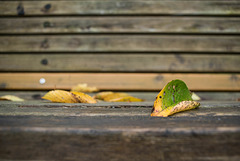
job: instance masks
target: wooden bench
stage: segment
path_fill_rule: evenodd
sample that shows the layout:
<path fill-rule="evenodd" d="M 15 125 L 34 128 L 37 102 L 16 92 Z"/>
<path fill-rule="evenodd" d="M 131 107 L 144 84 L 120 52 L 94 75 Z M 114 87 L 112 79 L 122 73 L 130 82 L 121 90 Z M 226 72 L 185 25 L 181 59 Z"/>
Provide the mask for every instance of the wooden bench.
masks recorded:
<path fill-rule="evenodd" d="M 69 89 L 80 82 L 99 87 L 102 90 L 143 90 L 158 91 L 169 81 L 176 78 L 183 79 L 189 86 L 191 90 L 206 91 L 240 91 L 239 79 L 240 59 L 240 39 L 238 35 L 240 30 L 239 17 L 237 17 L 240 13 L 238 1 L 215 1 L 211 0 L 201 1 L 176 1 L 172 0 L 166 1 L 123 1 L 119 0 L 111 1 L 45 1 L 0 1 L 0 8 L 0 43 L 0 90 L 47 90 L 55 88 Z M 43 84 L 38 83 L 41 78 L 47 81 Z"/>
<path fill-rule="evenodd" d="M 0 1 L 0 95 L 13 94 L 25 99 L 23 103 L 8 102 L 4 101 L 0 102 L 0 160 L 195 160 L 199 161 L 214 160 L 240 160 L 240 103 L 236 102 L 240 97 L 240 1 L 234 0 L 153 0 L 149 1 L 127 0 L 58 0 L 37 0 L 28 0 L 12 1 Z M 49 103 L 40 99 L 48 90 L 57 89 L 63 89 L 67 90 L 80 83 L 86 83 L 91 86 L 97 86 L 100 90 L 123 91 L 146 100 L 142 103 L 98 103 L 94 105 Z M 177 114 L 168 118 L 160 118 L 150 117 L 151 107 L 156 96 L 166 83 L 174 79 L 183 79 L 190 89 L 198 94 L 202 99 L 200 108 L 195 110 Z"/>

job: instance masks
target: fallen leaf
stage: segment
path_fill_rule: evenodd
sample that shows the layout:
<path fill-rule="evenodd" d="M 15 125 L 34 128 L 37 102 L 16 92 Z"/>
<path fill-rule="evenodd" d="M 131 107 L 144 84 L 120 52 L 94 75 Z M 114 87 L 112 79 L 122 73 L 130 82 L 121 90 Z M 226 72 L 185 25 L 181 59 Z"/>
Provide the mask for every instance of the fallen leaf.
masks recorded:
<path fill-rule="evenodd" d="M 16 101 L 24 101 L 24 99 L 22 99 L 16 96 L 12 95 L 4 95 L 6 96 L 1 96 L 0 99 L 1 100 Z"/>
<path fill-rule="evenodd" d="M 70 92 L 62 90 L 53 90 L 49 92 L 42 97 L 44 99 L 45 99 L 49 100 L 53 102 L 64 103 L 96 103 L 96 101 L 90 96 L 86 94 L 78 92 Z"/>
<path fill-rule="evenodd" d="M 114 101 L 110 101 L 116 99 L 117 98 L 121 98 L 125 96 L 130 96 L 126 93 L 110 93 L 112 94 L 105 95 L 103 98 L 103 100 L 108 102 L 112 102 Z"/>
<path fill-rule="evenodd" d="M 112 93 L 114 92 L 108 91 L 104 92 L 100 92 L 96 94 L 93 98 L 101 100 L 104 100 L 105 97 L 110 94 L 114 94 Z"/>
<path fill-rule="evenodd" d="M 41 98 L 49 100 L 53 102 L 64 103 L 77 103 L 79 102 L 75 95 L 67 91 L 61 90 L 54 90 L 50 91 Z"/>
<path fill-rule="evenodd" d="M 199 106 L 200 104 L 198 102 L 192 101 L 183 101 L 175 105 L 171 106 L 170 106 L 164 110 L 163 110 L 157 114 L 153 115 L 155 114 L 150 115 L 153 116 L 166 117 L 176 113 L 184 111 L 193 109 Z"/>
<path fill-rule="evenodd" d="M 85 92 L 90 93 L 100 91 L 96 88 L 98 87 L 93 87 L 89 86 L 85 83 L 83 84 L 79 84 L 76 86 L 72 87 L 71 91 L 80 92 Z"/>
<path fill-rule="evenodd" d="M 202 99 L 196 94 L 197 93 L 192 92 L 192 98 L 194 101 L 198 101 Z"/>
<path fill-rule="evenodd" d="M 115 98 L 108 100 L 108 102 L 141 102 L 144 100 L 131 96 L 125 96 L 121 97 Z"/>
<path fill-rule="evenodd" d="M 183 81 L 177 79 L 170 82 L 163 88 L 157 96 L 152 110 L 151 116 L 155 116 L 166 117 L 175 113 L 187 110 L 193 109 L 199 106 L 200 104 L 197 102 L 193 101 L 191 94 L 186 85 Z"/>
<path fill-rule="evenodd" d="M 124 93 L 120 93 L 116 92 L 118 93 L 111 92 L 107 91 L 109 92 L 101 92 L 95 95 L 94 98 L 102 100 L 108 102 L 141 102 L 144 100 L 128 95 L 130 94 Z"/>
<path fill-rule="evenodd" d="M 84 93 L 80 92 L 70 92 L 73 93 L 75 95 L 80 103 L 97 103 L 95 99 L 88 95 Z"/>

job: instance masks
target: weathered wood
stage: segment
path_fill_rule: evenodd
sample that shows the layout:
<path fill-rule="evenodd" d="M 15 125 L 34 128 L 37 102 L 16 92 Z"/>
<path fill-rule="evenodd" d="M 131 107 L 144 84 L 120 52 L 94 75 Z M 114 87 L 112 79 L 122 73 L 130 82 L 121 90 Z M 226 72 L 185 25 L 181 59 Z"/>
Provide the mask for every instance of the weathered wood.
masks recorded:
<path fill-rule="evenodd" d="M 239 124 L 240 112 L 239 110 L 240 106 L 240 102 L 227 102 L 219 101 L 213 102 L 205 101 L 200 101 L 200 107 L 196 109 L 178 113 L 164 119 L 160 117 L 151 117 L 150 115 L 153 102 L 120 103 L 103 103 L 91 104 L 77 103 L 73 104 L 67 103 L 50 103 L 46 101 L 18 102 L 1 101 L 0 108 L 0 131 L 5 127 L 43 127 L 48 122 L 47 126 L 52 128 L 59 127 L 65 127 L 71 125 L 72 128 L 81 128 L 82 130 L 95 129 L 113 129 L 126 130 L 143 129 L 148 128 L 154 130 L 160 128 L 166 129 L 177 128 L 183 128 L 183 131 L 191 128 L 197 132 L 203 132 L 200 128 L 214 128 L 212 132 L 217 131 L 222 132 L 215 127 L 239 127 L 238 130 L 240 130 Z M 136 120 L 131 120 L 132 124 L 125 124 L 132 118 L 136 118 Z M 179 127 L 175 124 L 171 124 L 178 120 Z M 36 118 L 29 123 L 28 121 L 30 118 Z M 68 122 L 64 122 L 64 118 L 68 120 Z M 163 123 L 159 128 L 159 122 Z M 44 119 L 40 117 L 49 116 Z M 228 116 L 231 120 L 226 120 Z M 187 123 L 185 121 L 192 120 L 193 122 L 190 121 Z M 104 122 L 110 119 L 110 122 Z M 218 117 L 223 119 L 215 119 Z M 212 120 L 212 122 L 208 121 Z M 63 130 L 64 131 L 68 129 Z"/>
<path fill-rule="evenodd" d="M 25 90 L 62 89 L 69 89 L 77 84 L 82 83 L 86 83 L 91 86 L 95 86 L 102 90 L 154 90 L 158 91 L 170 81 L 174 79 L 180 79 L 186 82 L 186 83 L 191 90 L 198 90 L 209 91 L 218 90 L 239 91 L 240 89 L 240 83 L 239 74 L 172 74 L 148 73 L 0 73 L 0 89 L 10 89 L 14 90 L 19 89 Z M 44 78 L 46 82 L 43 84 L 39 84 L 39 79 Z"/>
<path fill-rule="evenodd" d="M 81 117 L 96 116 L 115 116 L 119 117 L 128 116 L 139 116 L 141 117 L 146 116 L 150 116 L 153 104 L 154 101 L 136 102 L 130 102 L 132 103 L 126 102 L 99 102 L 95 104 L 79 103 L 53 103 L 47 100 L 43 100 L 39 101 L 31 101 L 19 102 L 1 101 L 0 108 L 0 116 L 67 116 L 77 116 Z M 221 116 L 240 116 L 240 111 L 238 110 L 240 107 L 240 103 L 235 101 L 234 102 L 214 101 L 211 102 L 207 101 L 199 101 L 201 105 L 200 105 L 199 109 L 186 111 L 187 112 L 176 113 L 170 117 L 193 117 L 206 116 L 210 117 Z"/>
<path fill-rule="evenodd" d="M 131 53 L 123 54 L 116 53 L 106 54 L 73 54 L 69 53 L 61 54 L 47 54 L 0 54 L 0 71 L 52 71 L 67 72 L 71 71 L 76 72 L 86 71 L 95 72 L 99 71 L 110 72 L 178 72 L 240 72 L 240 56 L 227 54 L 228 55 L 210 54 L 163 54 L 159 53 L 155 54 L 143 54 L 139 53 L 129 54 Z"/>
<path fill-rule="evenodd" d="M 138 17 L 112 17 L 107 17 L 51 17 L 47 18 L 43 17 L 33 18 L 0 18 L 0 34 L 12 34 L 51 33 L 215 33 L 220 33 L 222 34 L 227 33 L 240 33 L 240 26 L 239 24 L 240 18 L 234 18 L 230 17 L 226 18 L 220 17 L 164 17 L 149 17 L 144 16 Z"/>
<path fill-rule="evenodd" d="M 240 92 L 195 92 L 202 100 L 215 101 L 237 101 L 240 97 Z M 0 91 L 0 96 L 9 95 L 14 95 L 24 99 L 24 100 L 29 101 L 37 100 L 41 100 L 41 96 L 42 97 L 48 92 L 46 91 Z M 160 90 L 159 91 L 153 92 L 126 92 L 130 95 L 139 98 L 143 99 L 146 101 L 154 101 Z M 96 94 L 94 93 L 87 93 L 87 94 L 92 96 Z"/>
<path fill-rule="evenodd" d="M 172 35 L 168 36 L 150 35 L 80 35 L 48 36 L 39 36 L 0 36 L 0 52 L 65 52 L 131 52 L 162 52 L 160 51 L 169 52 L 225 52 L 240 52 L 240 37 L 234 36 L 183 36 L 185 35 L 180 36 Z"/>
<path fill-rule="evenodd" d="M 167 118 L 150 117 L 151 108 L 137 107 L 126 108 L 86 107 L 80 105 L 75 107 L 68 107 L 63 104 L 52 103 L 47 105 L 59 105 L 55 108 L 37 107 L 21 107 L 14 103 L 6 104 L 0 104 L 0 159 L 5 160 L 80 160 L 117 160 L 133 160 L 133 158 L 139 160 L 176 160 L 195 160 L 203 161 L 208 160 L 219 161 L 219 159 L 237 161 L 240 157 L 240 134 L 240 121 L 239 112 L 240 104 L 229 104 L 225 107 L 218 107 L 218 103 L 223 106 L 224 102 L 211 103 L 205 102 L 209 106 L 201 107 L 197 109 L 180 113 Z"/>
<path fill-rule="evenodd" d="M 172 161 L 176 160 L 183 161 L 204 161 L 208 160 L 215 161 L 223 160 L 234 161 L 238 161 L 240 158 L 239 154 L 240 142 L 239 132 L 228 132 L 217 134 L 199 134 L 194 131 L 187 135 L 177 134 L 172 134 L 169 129 L 168 129 L 161 133 L 148 131 L 146 133 L 132 132 L 118 132 L 112 131 L 112 133 L 104 132 L 100 133 L 98 130 L 94 130 L 81 134 L 81 130 L 72 130 L 68 128 L 70 132 L 61 132 L 62 128 L 57 128 L 55 131 L 48 128 L 26 128 L 26 130 L 14 130 L 16 129 L 11 127 L 12 131 L 2 130 L 0 134 L 0 143 L 1 141 L 0 155 L 2 159 L 13 160 L 78 160 L 85 161 L 94 160 L 103 161 L 108 160 L 123 161 L 121 160 L 130 161 L 134 160 L 143 161 L 147 160 L 156 161 L 160 160 L 165 161 Z"/>
<path fill-rule="evenodd" d="M 130 0 L 124 1 L 120 0 L 112 1 L 107 0 L 97 1 L 73 1 L 75 0 L 67 1 L 21 1 L 0 1 L 0 15 L 20 16 L 27 15 L 110 15 L 134 14 L 136 15 L 140 14 L 161 15 L 221 15 L 240 15 L 239 2 L 240 1 L 230 0 L 215 1 L 209 0 L 202 1 L 200 0 L 190 2 L 188 1 L 134 1 Z"/>

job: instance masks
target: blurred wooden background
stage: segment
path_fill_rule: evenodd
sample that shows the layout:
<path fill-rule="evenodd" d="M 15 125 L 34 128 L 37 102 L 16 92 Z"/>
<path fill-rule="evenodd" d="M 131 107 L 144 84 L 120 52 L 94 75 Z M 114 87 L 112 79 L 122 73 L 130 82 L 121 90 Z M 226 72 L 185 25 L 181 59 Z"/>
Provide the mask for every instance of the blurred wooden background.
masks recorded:
<path fill-rule="evenodd" d="M 47 90 L 56 88 L 68 89 L 79 83 L 86 83 L 104 90 L 149 91 L 158 91 L 169 81 L 173 79 L 183 79 L 192 91 L 240 91 L 240 16 L 240 2 L 235 0 L 184 0 L 149 1 L 127 0 L 103 0 L 99 1 L 87 0 L 50 1 L 42 0 L 37 1 L 31 0 L 23 1 L 0 1 L 0 90 Z M 42 78 L 46 81 L 42 84 L 38 81 Z"/>

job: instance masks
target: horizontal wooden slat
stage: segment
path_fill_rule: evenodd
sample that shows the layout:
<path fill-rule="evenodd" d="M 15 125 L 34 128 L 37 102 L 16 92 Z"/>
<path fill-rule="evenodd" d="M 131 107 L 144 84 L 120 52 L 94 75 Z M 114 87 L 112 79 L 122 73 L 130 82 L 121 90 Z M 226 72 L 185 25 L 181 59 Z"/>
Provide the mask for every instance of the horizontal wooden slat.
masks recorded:
<path fill-rule="evenodd" d="M 182 0 L 183 1 L 136 1 L 128 0 L 124 1 L 120 0 L 110 1 L 111 0 L 91 1 L 53 1 L 26 1 L 0 1 L 0 15 L 92 15 L 90 14 L 99 15 L 106 15 L 113 14 L 117 15 L 122 14 L 169 14 L 180 15 L 184 14 L 193 15 L 236 15 L 240 14 L 239 1 L 234 0 L 216 1 L 209 0 L 203 1 L 199 0 L 190 2 Z"/>
<path fill-rule="evenodd" d="M 130 54 L 131 53 L 123 54 L 118 53 L 104 54 L 74 54 L 70 53 L 60 54 L 53 54 L 50 53 L 46 54 L 0 54 L 0 71 L 53 71 L 66 72 L 71 71 L 75 72 L 88 71 L 95 72 L 99 71 L 110 72 L 174 72 L 240 72 L 240 55 L 234 55 L 226 54 L 228 55 L 210 54 L 163 54 L 159 53 L 153 54 L 142 54 L 138 53 Z"/>
<path fill-rule="evenodd" d="M 167 33 L 222 33 L 240 33 L 240 18 L 210 17 L 147 17 L 143 16 L 141 17 L 76 17 L 51 17 L 47 18 L 43 17 L 37 18 L 0 18 L 0 34 L 12 34 L 35 33 Z"/>
<path fill-rule="evenodd" d="M 204 91 L 206 92 L 195 92 L 195 94 L 199 96 L 202 99 L 200 100 L 209 101 L 238 101 L 240 97 L 240 92 L 218 92 L 220 91 L 214 92 L 208 92 Z M 48 92 L 46 91 L 18 91 L 15 90 L 11 91 L 0 91 L 0 96 L 9 95 L 14 95 L 19 97 L 25 100 L 26 101 L 37 101 L 42 100 L 41 98 Z M 147 102 L 151 102 L 152 104 L 154 100 L 155 101 L 157 94 L 158 96 L 159 91 L 149 92 L 143 92 L 141 91 L 135 92 L 131 91 L 133 92 L 125 92 L 132 96 L 139 98 L 144 99 L 145 102 L 143 103 L 136 104 L 137 107 L 145 105 L 144 103 Z M 89 95 L 93 96 L 97 93 L 86 93 Z M 56 106 L 52 106 L 48 104 L 46 105 L 45 103 L 45 106 L 50 107 L 56 107 L 57 105 Z M 107 105 L 109 106 L 109 105 L 113 106 L 112 102 Z M 219 104 L 218 107 L 221 106 L 225 105 L 223 104 Z M 125 107 L 131 107 L 133 106 L 129 106 L 125 105 Z M 38 102 L 36 104 L 38 105 L 41 106 L 41 104 L 39 105 Z M 8 102 L 9 104 L 13 102 Z M 202 102 L 201 105 L 202 106 L 203 106 Z M 28 104 L 25 106 L 29 106 Z M 101 106 L 102 104 L 98 105 Z M 114 106 L 116 107 L 115 103 Z"/>
<path fill-rule="evenodd" d="M 92 52 L 129 52 L 127 51 L 136 52 L 140 51 L 143 52 L 158 52 L 162 51 L 167 52 L 192 52 L 190 51 L 199 52 L 240 52 L 240 37 L 236 36 L 179 36 L 172 35 L 168 36 L 150 35 L 75 35 L 53 36 L 40 36 L 0 36 L 0 52 L 41 52 L 45 51 L 66 52 Z"/>
<path fill-rule="evenodd" d="M 15 102 L 7 101 L 1 101 L 0 108 L 0 126 L 3 126 L 2 122 L 3 120 L 2 116 L 7 116 L 11 117 L 20 116 L 38 117 L 45 116 L 68 117 L 68 116 L 75 117 L 96 117 L 100 116 L 117 117 L 146 117 L 150 118 L 150 115 L 153 104 L 157 94 L 152 96 L 152 100 L 147 102 L 146 101 L 142 102 L 97 102 L 96 104 L 80 103 L 57 103 L 48 101 L 43 99 L 36 101 Z M 199 117 L 203 116 L 208 117 L 216 117 L 223 116 L 227 117 L 231 116 L 240 117 L 240 103 L 233 101 L 223 101 L 220 100 L 216 101 L 199 101 L 200 105 L 198 109 L 177 113 L 171 116 L 173 118 Z M 240 122 L 234 121 L 234 125 L 240 124 Z M 5 126 L 14 126 L 9 122 L 11 124 L 5 124 Z M 157 127 L 157 124 L 151 126 L 152 128 Z M 53 122 L 52 127 L 56 126 Z M 94 126 L 94 124 L 92 125 L 88 124 L 88 126 Z M 0 127 L 0 131 L 4 129 Z M 104 124 L 99 126 L 105 126 Z M 236 120 L 240 120 L 239 118 Z M 240 126 L 239 131 L 240 133 Z M 37 124 L 34 125 L 37 126 Z"/>
<path fill-rule="evenodd" d="M 27 90 L 52 89 L 56 88 L 65 89 L 69 89 L 79 83 L 87 83 L 91 86 L 95 86 L 102 90 L 154 90 L 158 91 L 165 85 L 170 81 L 174 79 L 180 79 L 186 82 L 191 90 L 219 90 L 240 91 L 240 74 L 172 74 L 150 73 L 141 73 L 137 74 L 129 73 L 68 73 L 0 73 L 0 89 L 12 89 L 16 90 L 18 89 Z M 44 84 L 40 84 L 39 81 L 42 78 L 46 79 Z"/>
<path fill-rule="evenodd" d="M 234 126 L 232 122 L 239 121 L 238 117 L 210 117 L 207 118 L 202 116 L 176 119 L 172 118 L 158 119 L 137 116 L 133 117 L 125 117 L 121 116 L 117 117 L 102 116 L 94 117 L 62 117 L 44 116 L 40 117 L 32 116 L 2 116 L 1 120 L 5 125 L 14 124 L 12 127 L 1 127 L 0 138 L 2 149 L 1 147 L 0 155 L 8 160 L 79 160 L 80 157 L 82 161 L 97 160 L 103 160 L 130 161 L 134 158 L 139 161 L 147 161 L 145 160 L 157 161 L 161 160 L 165 161 L 178 159 L 178 161 L 217 161 L 221 160 L 230 161 L 236 161 L 240 160 L 239 150 L 240 144 L 239 129 L 239 124 Z M 82 124 L 88 122 L 95 123 L 95 128 L 90 127 Z M 49 127 L 49 123 L 55 123 L 56 127 Z M 42 124 L 42 126 L 34 127 L 34 123 Z M 157 125 L 161 127 L 151 128 L 151 124 Z M 121 127 L 109 128 L 112 125 L 118 125 Z M 162 128 L 163 123 L 169 127 Z M 158 149 L 164 149 L 164 153 Z M 165 155 L 168 159 L 163 160 Z M 99 125 L 106 125 L 100 128 Z M 194 127 L 189 128 L 194 123 Z M 141 127 L 146 125 L 146 129 Z M 21 127 L 17 126 L 22 123 Z M 74 128 L 71 126 L 79 126 Z M 170 126 L 173 124 L 175 127 Z M 141 109 L 137 109 L 139 112 Z"/>

